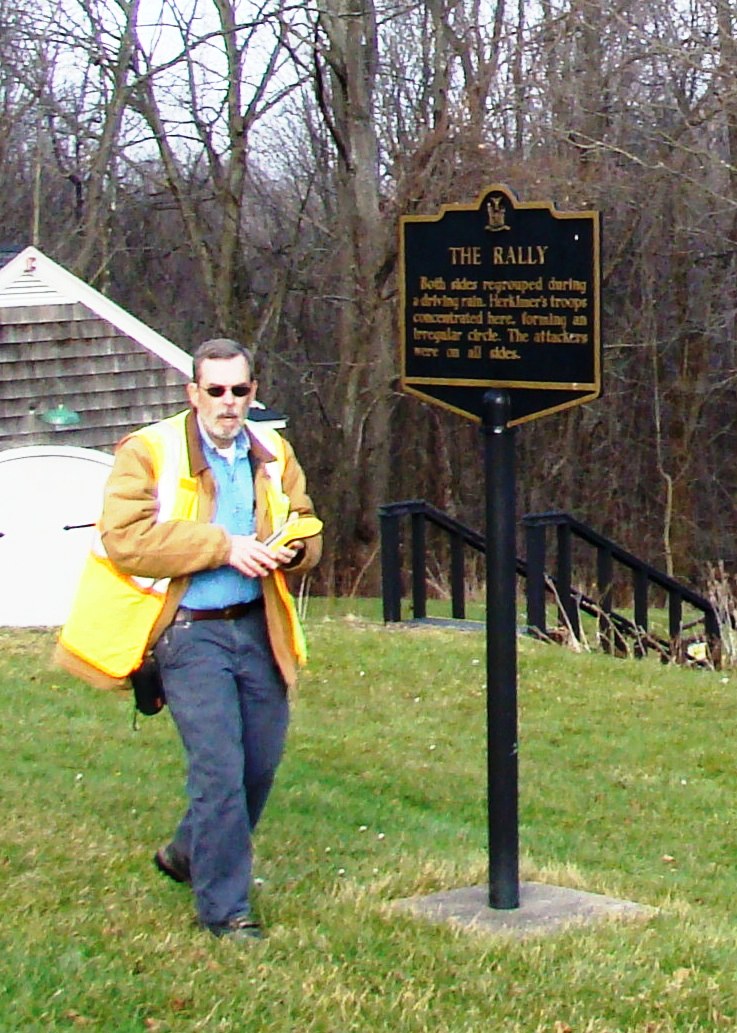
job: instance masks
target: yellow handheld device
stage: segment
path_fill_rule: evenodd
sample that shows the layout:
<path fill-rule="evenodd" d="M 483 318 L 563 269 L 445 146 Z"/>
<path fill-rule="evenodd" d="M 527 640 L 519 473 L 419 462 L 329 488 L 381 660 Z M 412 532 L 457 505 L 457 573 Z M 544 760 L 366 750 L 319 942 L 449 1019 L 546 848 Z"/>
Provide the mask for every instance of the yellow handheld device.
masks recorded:
<path fill-rule="evenodd" d="M 323 527 L 323 522 L 317 517 L 308 515 L 304 516 L 295 516 L 265 539 L 264 544 L 273 550 L 277 549 L 282 546 L 289 546 L 292 542 L 312 537 L 320 533 Z"/>

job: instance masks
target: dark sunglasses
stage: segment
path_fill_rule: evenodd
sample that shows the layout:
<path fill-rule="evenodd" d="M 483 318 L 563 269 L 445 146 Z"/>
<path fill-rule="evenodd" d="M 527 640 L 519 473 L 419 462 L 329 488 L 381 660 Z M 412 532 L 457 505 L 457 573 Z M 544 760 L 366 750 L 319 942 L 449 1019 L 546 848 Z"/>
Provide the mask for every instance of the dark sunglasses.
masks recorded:
<path fill-rule="evenodd" d="M 240 383 L 228 387 L 221 385 L 211 385 L 203 388 L 209 396 L 217 398 L 222 397 L 227 390 L 231 390 L 234 397 L 245 397 L 249 392 L 252 385 L 249 383 Z"/>

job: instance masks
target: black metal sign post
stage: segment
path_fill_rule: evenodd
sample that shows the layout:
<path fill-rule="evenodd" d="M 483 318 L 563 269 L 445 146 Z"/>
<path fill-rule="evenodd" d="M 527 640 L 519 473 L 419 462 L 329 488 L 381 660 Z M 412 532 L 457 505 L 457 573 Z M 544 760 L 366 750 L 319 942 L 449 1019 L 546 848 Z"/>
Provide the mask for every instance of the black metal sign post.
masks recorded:
<path fill-rule="evenodd" d="M 516 608 L 515 483 L 515 430 L 508 426 L 510 410 L 509 392 L 491 389 L 483 395 L 482 431 L 485 439 L 486 545 L 487 564 L 486 621 L 487 660 L 487 768 L 489 867 L 489 905 L 497 909 L 513 909 L 519 907 L 517 692 Z"/>
<path fill-rule="evenodd" d="M 474 206 L 445 205 L 437 215 L 412 215 L 400 219 L 400 258 L 402 390 L 480 423 L 485 443 L 487 587 L 487 689 L 490 906 L 499 910 L 519 907 L 518 848 L 516 587 L 514 426 L 596 399 L 601 393 L 600 270 L 599 212 L 558 212 L 550 202 L 521 203 L 505 185 L 488 186 Z"/>

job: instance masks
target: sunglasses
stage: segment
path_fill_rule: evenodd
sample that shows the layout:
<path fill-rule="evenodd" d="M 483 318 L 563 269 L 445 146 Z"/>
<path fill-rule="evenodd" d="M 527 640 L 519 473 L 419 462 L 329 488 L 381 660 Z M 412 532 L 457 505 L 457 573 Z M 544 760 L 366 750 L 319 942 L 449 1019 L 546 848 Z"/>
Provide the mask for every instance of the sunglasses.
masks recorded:
<path fill-rule="evenodd" d="M 251 389 L 251 383 L 240 383 L 228 387 L 221 385 L 211 385 L 203 388 L 209 396 L 216 398 L 222 397 L 228 389 L 231 391 L 234 397 L 243 397 L 247 395 Z"/>

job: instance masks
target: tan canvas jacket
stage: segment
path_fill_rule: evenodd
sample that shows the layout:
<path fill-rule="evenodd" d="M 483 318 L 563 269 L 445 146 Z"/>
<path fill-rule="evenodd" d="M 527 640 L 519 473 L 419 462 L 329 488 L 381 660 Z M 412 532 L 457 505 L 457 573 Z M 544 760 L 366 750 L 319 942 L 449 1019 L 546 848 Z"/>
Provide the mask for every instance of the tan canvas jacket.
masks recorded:
<path fill-rule="evenodd" d="M 195 414 L 190 412 L 185 421 L 191 473 L 197 484 L 199 515 L 198 521 L 176 520 L 157 522 L 157 494 L 151 456 L 144 441 L 135 435 L 121 441 L 105 490 L 100 532 L 109 558 L 122 573 L 145 578 L 171 578 L 162 611 L 150 634 L 149 648 L 171 622 L 189 583 L 189 576 L 197 570 L 217 568 L 227 563 L 230 551 L 230 536 L 224 529 L 210 523 L 215 510 L 215 481 L 205 458 Z M 274 656 L 288 686 L 293 686 L 297 676 L 297 664 L 292 645 L 287 615 L 271 575 L 262 580 L 268 631 Z M 257 537 L 262 540 L 272 531 L 266 501 L 268 479 L 263 465 L 275 458 L 247 426 L 253 463 Z M 285 441 L 286 458 L 281 485 L 290 502 L 290 510 L 302 515 L 315 513 L 306 489 L 305 477 L 290 444 Z M 96 686 L 107 688 L 128 688 L 128 679 L 112 679 L 58 644 L 54 659 L 60 666 Z M 289 569 L 290 575 L 300 575 L 311 569 L 321 557 L 322 537 L 307 539 L 304 551 Z"/>

